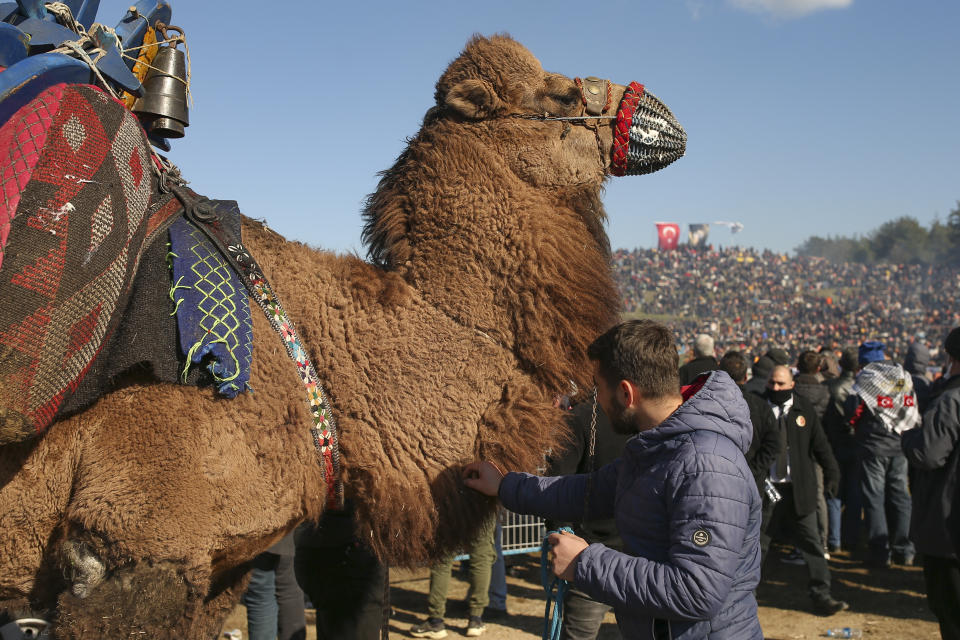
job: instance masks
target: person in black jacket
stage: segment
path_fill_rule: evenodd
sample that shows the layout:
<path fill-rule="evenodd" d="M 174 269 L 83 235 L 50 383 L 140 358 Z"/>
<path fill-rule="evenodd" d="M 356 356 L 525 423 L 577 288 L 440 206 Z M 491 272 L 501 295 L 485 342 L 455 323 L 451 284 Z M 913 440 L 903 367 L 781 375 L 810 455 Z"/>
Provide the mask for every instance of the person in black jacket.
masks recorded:
<path fill-rule="evenodd" d="M 958 514 L 956 485 L 960 455 L 960 347 L 960 327 L 952 329 L 944 346 L 948 356 L 946 382 L 938 388 L 939 394 L 931 399 L 931 406 L 924 415 L 921 427 L 904 432 L 901 441 L 902 449 L 914 471 L 913 502 L 910 535 L 919 553 L 923 554 L 923 566 L 928 602 L 939 621 L 942 638 L 960 638 L 960 549 L 957 545 Z"/>
<path fill-rule="evenodd" d="M 927 369 L 930 363 L 931 356 L 928 347 L 919 339 L 910 344 L 903 364 L 904 368 L 912 377 L 914 388 L 914 392 L 917 398 L 918 407 L 921 414 L 925 412 L 929 405 L 931 392 L 931 381 L 928 375 Z"/>
<path fill-rule="evenodd" d="M 852 427 L 845 415 L 845 406 L 853 387 L 858 369 L 858 351 L 856 347 L 845 347 L 839 360 L 841 375 L 825 383 L 831 396 L 823 423 L 824 428 L 841 472 L 840 492 L 838 498 L 827 498 L 829 528 L 828 535 L 828 551 L 833 552 L 843 549 L 856 552 L 860 544 L 862 517 L 862 502 L 858 463 L 856 451 L 857 447 Z"/>
<path fill-rule="evenodd" d="M 784 499 L 766 507 L 764 511 L 765 531 L 761 536 L 761 547 L 765 560 L 772 536 L 786 526 L 786 531 L 792 531 L 809 573 L 808 591 L 818 615 L 831 615 L 847 609 L 848 603 L 832 598 L 830 572 L 823 553 L 816 519 L 817 491 L 815 464 L 819 463 L 823 467 L 827 494 L 835 497 L 839 480 L 839 470 L 815 410 L 808 402 L 794 392 L 793 375 L 788 367 L 778 364 L 771 373 L 766 396 L 777 420 L 783 443 L 780 453 L 771 468 L 771 479 Z"/>
<path fill-rule="evenodd" d="M 829 390 L 822 382 L 819 372 L 823 359 L 822 355 L 812 350 L 806 350 L 799 355 L 796 365 L 798 374 L 795 378 L 795 392 L 806 399 L 812 404 L 822 423 L 830 398 Z"/>
<path fill-rule="evenodd" d="M 758 396 L 745 391 L 743 387 L 747 374 L 747 359 L 740 351 L 728 351 L 719 361 L 719 369 L 727 372 L 740 388 L 747 403 L 754 432 L 754 436 L 746 456 L 748 464 L 754 476 L 760 494 L 766 504 L 769 500 L 764 489 L 765 482 L 769 476 L 771 465 L 775 462 L 781 447 L 781 439 L 776 419 L 768 403 Z"/>
<path fill-rule="evenodd" d="M 828 389 L 822 382 L 819 372 L 823 359 L 819 353 L 811 350 L 801 352 L 796 364 L 798 374 L 795 378 L 794 392 L 807 400 L 814 408 L 822 425 L 830 398 L 830 394 Z M 823 549 L 827 552 L 828 546 L 828 519 L 827 504 L 824 495 L 824 486 L 822 469 L 818 464 L 816 468 L 818 489 L 817 498 L 817 520 Z"/>
<path fill-rule="evenodd" d="M 317 640 L 379 640 L 389 612 L 389 569 L 379 562 L 372 552 L 357 539 L 355 531 L 355 505 L 348 498 L 343 510 L 327 510 L 317 525 L 304 525 L 296 531 L 297 549 L 295 563 L 297 579 L 316 610 L 315 628 Z"/>
<path fill-rule="evenodd" d="M 695 337 L 693 348 L 694 359 L 679 368 L 679 377 L 681 386 L 689 385 L 694 380 L 703 373 L 717 369 L 717 361 L 715 357 L 715 347 L 713 338 L 706 334 L 700 334 Z"/>
<path fill-rule="evenodd" d="M 567 414 L 567 422 L 572 432 L 573 439 L 570 445 L 556 455 L 549 458 L 549 475 L 567 475 L 592 472 L 620 457 L 624 445 L 630 436 L 614 432 L 606 415 L 597 403 L 585 402 L 577 405 Z M 571 586 L 567 592 L 564 604 L 561 640 L 592 640 L 597 637 L 604 617 L 611 607 L 595 600 L 585 593 Z M 623 544 L 613 518 L 599 520 L 571 523 L 574 532 L 591 544 L 599 543 L 622 552 Z M 596 433 L 591 453 L 591 431 Z M 555 528 L 554 523 L 548 523 L 549 528 Z"/>

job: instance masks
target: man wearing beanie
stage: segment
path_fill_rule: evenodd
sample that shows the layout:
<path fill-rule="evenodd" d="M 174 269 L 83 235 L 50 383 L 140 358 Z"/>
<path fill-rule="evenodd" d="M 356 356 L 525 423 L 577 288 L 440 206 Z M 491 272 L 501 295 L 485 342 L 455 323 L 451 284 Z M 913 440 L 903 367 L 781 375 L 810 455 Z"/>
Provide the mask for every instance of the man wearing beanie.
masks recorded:
<path fill-rule="evenodd" d="M 745 392 L 752 393 L 762 397 L 765 393 L 767 381 L 773 368 L 776 364 L 768 355 L 763 355 L 756 359 L 752 367 L 752 377 L 742 386 Z"/>
<path fill-rule="evenodd" d="M 912 377 L 917 398 L 919 411 L 923 414 L 929 405 L 929 398 L 931 391 L 931 382 L 926 369 L 930 364 L 931 355 L 929 349 L 919 338 L 909 345 L 903 364 L 905 369 Z"/>
<path fill-rule="evenodd" d="M 960 518 L 957 502 L 956 483 L 960 453 L 958 442 L 960 438 L 960 326 L 950 332 L 944 345 L 947 358 L 944 383 L 930 400 L 930 408 L 924 413 L 922 427 L 904 433 L 902 441 L 903 451 L 915 471 L 913 487 L 913 510 L 910 533 L 919 553 L 923 554 L 924 574 L 929 605 L 938 619 L 942 638 L 960 638 L 960 566 L 958 562 Z"/>
<path fill-rule="evenodd" d="M 860 471 L 860 482 L 868 543 L 868 565 L 880 568 L 890 566 L 891 561 L 906 566 L 913 565 L 915 551 L 909 536 L 911 500 L 907 484 L 907 462 L 901 450 L 901 434 L 918 425 L 920 418 L 911 377 L 900 365 L 886 361 L 883 342 L 869 341 L 860 345 L 858 356 L 861 369 L 857 375 L 847 405 L 847 417 L 854 428 Z"/>
<path fill-rule="evenodd" d="M 766 353 L 758 358 L 753 365 L 751 379 L 746 382 L 743 387 L 744 391 L 755 394 L 761 397 L 765 395 L 769 378 L 774 367 L 778 365 L 787 365 L 789 362 L 789 356 L 785 350 L 775 347 L 771 347 Z"/>

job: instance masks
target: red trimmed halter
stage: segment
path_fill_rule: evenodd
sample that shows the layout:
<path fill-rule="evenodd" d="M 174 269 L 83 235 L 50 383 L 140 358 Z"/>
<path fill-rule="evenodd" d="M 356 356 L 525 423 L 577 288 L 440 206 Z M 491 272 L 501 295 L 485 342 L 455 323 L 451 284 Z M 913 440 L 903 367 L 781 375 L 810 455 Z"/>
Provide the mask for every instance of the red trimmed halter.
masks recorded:
<path fill-rule="evenodd" d="M 594 129 L 601 163 L 606 164 L 599 135 L 599 128 L 595 122 L 592 127 L 585 121 L 608 120 L 616 119 L 612 159 L 610 171 L 613 176 L 625 176 L 627 168 L 627 155 L 629 147 L 629 133 L 633 117 L 644 91 L 644 86 L 634 81 L 630 83 L 623 96 L 616 115 L 605 115 L 612 105 L 612 83 L 608 80 L 603 80 L 593 77 L 583 79 L 576 77 L 574 81 L 580 91 L 584 114 L 579 116 L 555 116 L 548 113 L 537 114 L 510 114 L 510 117 L 547 121 L 577 122 Z M 605 85 L 605 102 L 599 102 L 599 95 L 602 90 L 597 86 L 601 84 Z M 566 131 L 560 137 L 565 137 Z"/>
<path fill-rule="evenodd" d="M 625 176 L 627 168 L 627 155 L 629 147 L 629 133 L 635 111 L 644 92 L 644 86 L 636 82 L 631 82 L 624 94 L 618 111 L 613 144 L 611 172 L 614 176 Z"/>

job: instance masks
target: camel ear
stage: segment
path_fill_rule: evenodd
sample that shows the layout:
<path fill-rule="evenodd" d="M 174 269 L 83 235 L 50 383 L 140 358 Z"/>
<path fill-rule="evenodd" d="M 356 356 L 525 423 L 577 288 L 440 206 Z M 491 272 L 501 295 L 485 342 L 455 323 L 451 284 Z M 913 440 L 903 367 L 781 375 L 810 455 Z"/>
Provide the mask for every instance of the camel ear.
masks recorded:
<path fill-rule="evenodd" d="M 502 103 L 488 83 L 478 79 L 466 79 L 457 84 L 448 91 L 445 100 L 446 106 L 450 108 L 466 118 L 473 119 L 479 119 L 491 116 L 502 107 Z"/>

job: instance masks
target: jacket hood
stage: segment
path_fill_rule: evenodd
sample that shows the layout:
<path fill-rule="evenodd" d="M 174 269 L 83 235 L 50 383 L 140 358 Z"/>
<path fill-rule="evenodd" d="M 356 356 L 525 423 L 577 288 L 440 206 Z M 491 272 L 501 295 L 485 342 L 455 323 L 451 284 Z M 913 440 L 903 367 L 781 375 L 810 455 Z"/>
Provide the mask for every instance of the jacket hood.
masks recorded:
<path fill-rule="evenodd" d="M 908 373 L 919 375 L 925 375 L 931 359 L 930 351 L 926 346 L 919 342 L 912 342 L 909 346 L 904 362 L 904 367 Z"/>
<path fill-rule="evenodd" d="M 695 431 L 710 431 L 721 434 L 731 440 L 746 455 L 754 435 L 748 406 L 739 387 L 725 371 L 717 370 L 701 375 L 691 387 L 703 383 L 681 406 L 662 423 L 653 429 L 639 433 L 636 439 L 645 445 Z"/>

